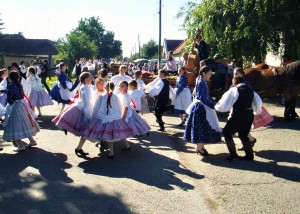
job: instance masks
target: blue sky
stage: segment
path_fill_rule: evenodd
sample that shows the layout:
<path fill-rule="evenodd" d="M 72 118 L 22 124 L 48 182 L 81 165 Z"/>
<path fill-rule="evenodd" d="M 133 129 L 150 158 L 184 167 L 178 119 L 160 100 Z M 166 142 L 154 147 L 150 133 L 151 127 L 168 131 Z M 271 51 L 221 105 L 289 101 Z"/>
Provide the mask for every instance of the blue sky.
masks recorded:
<path fill-rule="evenodd" d="M 151 39 L 158 41 L 158 0 L 90 0 L 86 1 L 70 0 L 16 0 L 0 0 L 0 10 L 2 21 L 5 23 L 3 33 L 13 33 L 22 32 L 26 38 L 47 39 L 55 40 L 69 32 L 76 27 L 80 18 L 95 16 L 99 16 L 102 23 L 106 29 L 115 32 L 115 38 L 122 41 L 123 45 L 123 56 L 129 56 L 133 47 L 137 44 L 138 33 L 140 36 L 141 45 Z M 188 0 L 162 0 L 162 39 L 166 38 L 173 39 L 185 39 L 186 35 L 185 32 L 180 31 L 180 26 L 183 22 L 175 17 L 180 8 Z"/>

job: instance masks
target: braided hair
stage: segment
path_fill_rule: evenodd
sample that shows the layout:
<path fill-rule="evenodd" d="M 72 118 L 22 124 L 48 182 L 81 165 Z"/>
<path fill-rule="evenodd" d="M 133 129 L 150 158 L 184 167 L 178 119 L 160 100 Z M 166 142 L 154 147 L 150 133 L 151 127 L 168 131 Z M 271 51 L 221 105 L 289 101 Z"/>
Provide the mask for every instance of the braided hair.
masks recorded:
<path fill-rule="evenodd" d="M 91 77 L 91 74 L 89 72 L 82 72 L 79 77 L 80 81 L 80 82 L 78 93 L 80 98 L 80 90 L 82 85 L 84 85 L 85 78 L 86 80 L 87 78 Z"/>
<path fill-rule="evenodd" d="M 108 95 L 107 104 L 106 108 L 107 106 L 107 115 L 109 111 L 109 108 L 113 107 L 111 105 L 111 97 L 113 93 L 113 91 L 115 87 L 114 83 L 109 81 L 108 83 L 107 81 L 106 88 Z"/>
<path fill-rule="evenodd" d="M 33 67 L 29 67 L 28 71 L 32 73 L 35 78 L 36 78 L 36 68 L 32 66 Z"/>

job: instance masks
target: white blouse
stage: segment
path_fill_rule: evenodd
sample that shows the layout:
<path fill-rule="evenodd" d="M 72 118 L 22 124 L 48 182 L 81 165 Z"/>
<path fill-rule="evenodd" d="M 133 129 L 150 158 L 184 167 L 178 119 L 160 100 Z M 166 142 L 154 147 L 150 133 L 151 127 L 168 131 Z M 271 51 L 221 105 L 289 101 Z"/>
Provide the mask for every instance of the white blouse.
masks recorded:
<path fill-rule="evenodd" d="M 118 74 L 120 75 L 116 75 L 111 78 L 111 80 L 114 84 L 115 86 L 114 93 L 119 94 L 119 83 L 123 81 L 129 82 L 133 79 L 130 76 L 126 75 L 122 75 Z"/>
<path fill-rule="evenodd" d="M 34 90 L 44 90 L 40 79 L 39 77 L 35 76 L 31 75 L 33 76 L 28 77 L 26 80 L 26 81 L 30 87 L 31 90 L 29 91 Z"/>
<path fill-rule="evenodd" d="M 227 92 L 224 93 L 221 99 L 215 106 L 215 109 L 220 112 L 225 112 L 232 111 L 233 106 L 234 104 L 237 100 L 239 96 L 239 93 L 237 87 L 241 86 L 245 84 L 243 83 L 244 84 L 240 84 L 236 87 L 234 87 L 230 88 Z M 262 109 L 262 101 L 258 94 L 257 93 L 253 91 L 254 93 L 254 97 L 252 103 L 252 105 L 253 111 L 255 115 L 259 115 L 261 113 Z"/>
<path fill-rule="evenodd" d="M 147 96 L 145 94 L 143 91 L 136 89 L 134 90 L 129 92 L 129 93 L 131 100 L 135 103 L 133 104 L 133 102 L 131 106 L 134 107 L 134 104 L 135 104 L 136 107 L 135 110 L 140 111 L 142 110 L 142 98 Z"/>
<path fill-rule="evenodd" d="M 94 105 L 94 89 L 92 85 L 82 85 L 80 88 L 80 92 L 78 104 L 77 104 L 79 109 L 84 113 L 84 116 L 86 120 L 88 120 L 92 118 L 93 109 Z"/>
<path fill-rule="evenodd" d="M 120 101 L 117 96 L 118 95 L 112 94 L 110 99 L 110 103 L 108 105 L 108 94 L 106 93 L 105 95 L 99 96 L 97 100 L 93 109 L 93 114 L 92 118 L 96 118 L 101 119 L 104 123 L 109 122 L 113 122 L 111 121 L 115 120 L 121 119 L 121 105 Z"/>

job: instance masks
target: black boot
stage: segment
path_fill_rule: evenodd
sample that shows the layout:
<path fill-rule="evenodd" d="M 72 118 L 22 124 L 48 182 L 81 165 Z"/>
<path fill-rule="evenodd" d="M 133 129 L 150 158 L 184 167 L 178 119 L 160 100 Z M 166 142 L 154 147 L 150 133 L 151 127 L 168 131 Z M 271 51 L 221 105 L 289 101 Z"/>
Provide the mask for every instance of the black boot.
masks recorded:
<path fill-rule="evenodd" d="M 165 130 L 164 123 L 161 118 L 157 118 L 158 123 L 160 127 L 161 128 L 157 131 L 160 131 L 164 132 Z"/>
<path fill-rule="evenodd" d="M 231 160 L 235 158 L 238 158 L 237 151 L 236 153 L 236 148 L 233 140 L 226 140 L 226 144 L 229 151 L 230 155 L 231 156 L 227 157 L 227 160 Z"/>
<path fill-rule="evenodd" d="M 245 141 L 247 142 L 243 142 L 242 141 L 245 152 L 246 155 L 245 156 L 240 158 L 240 160 L 246 160 L 253 161 L 254 159 L 253 151 L 252 146 L 250 141 Z"/>

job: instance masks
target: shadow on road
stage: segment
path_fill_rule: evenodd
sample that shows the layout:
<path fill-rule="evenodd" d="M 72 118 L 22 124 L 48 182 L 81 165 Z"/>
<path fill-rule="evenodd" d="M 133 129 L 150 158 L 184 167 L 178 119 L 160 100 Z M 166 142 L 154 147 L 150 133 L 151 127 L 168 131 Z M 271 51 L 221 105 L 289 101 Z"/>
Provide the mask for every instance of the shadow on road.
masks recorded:
<path fill-rule="evenodd" d="M 147 148 L 143 148 L 141 144 L 131 144 L 132 148 L 130 151 L 124 152 L 119 151 L 123 146 L 116 142 L 114 147 L 116 159 L 112 160 L 108 160 L 105 153 L 101 157 L 93 158 L 87 161 L 82 162 L 77 166 L 83 169 L 85 173 L 110 177 L 115 178 L 128 178 L 144 184 L 166 190 L 173 190 L 175 185 L 176 186 L 186 191 L 187 190 L 194 189 L 194 186 L 179 179 L 176 174 L 186 175 L 193 178 L 200 179 L 205 177 L 192 172 L 180 166 L 178 161 L 163 155 L 154 152 Z"/>
<path fill-rule="evenodd" d="M 42 116 L 37 118 L 37 120 L 39 124 L 41 129 L 55 130 L 59 130 L 54 124 L 53 122 L 52 124 L 52 120 L 53 120 L 55 116 L 51 115 L 44 115 Z"/>
<path fill-rule="evenodd" d="M 0 198 L 1 200 L 0 213 L 131 213 L 122 201 L 120 196 L 116 195 L 112 196 L 101 193 L 97 194 L 88 188 L 81 186 L 76 187 L 69 184 L 73 181 L 64 170 L 72 166 L 66 162 L 67 156 L 60 153 L 51 153 L 38 148 L 32 148 L 31 151 L 15 154 L 10 154 L 0 153 Z M 37 174 L 36 170 L 40 171 Z"/>
<path fill-rule="evenodd" d="M 289 122 L 283 117 L 273 116 L 274 120 L 269 126 L 270 128 L 275 129 L 283 129 L 296 130 L 300 130 L 300 119 L 298 118 L 297 118 L 294 120 Z"/>
<path fill-rule="evenodd" d="M 296 152 L 282 151 L 274 151 L 271 150 L 258 152 L 255 154 L 260 157 L 272 160 L 271 162 L 261 162 L 256 160 L 252 162 L 235 160 L 233 161 L 227 161 L 226 158 L 229 154 L 224 153 L 213 155 L 207 157 L 202 159 L 203 162 L 217 166 L 222 167 L 235 169 L 240 170 L 245 170 L 249 171 L 266 173 L 273 174 L 273 176 L 295 182 L 300 182 L 300 168 L 293 166 L 288 166 L 278 165 L 277 162 L 299 163 L 300 154 Z"/>

